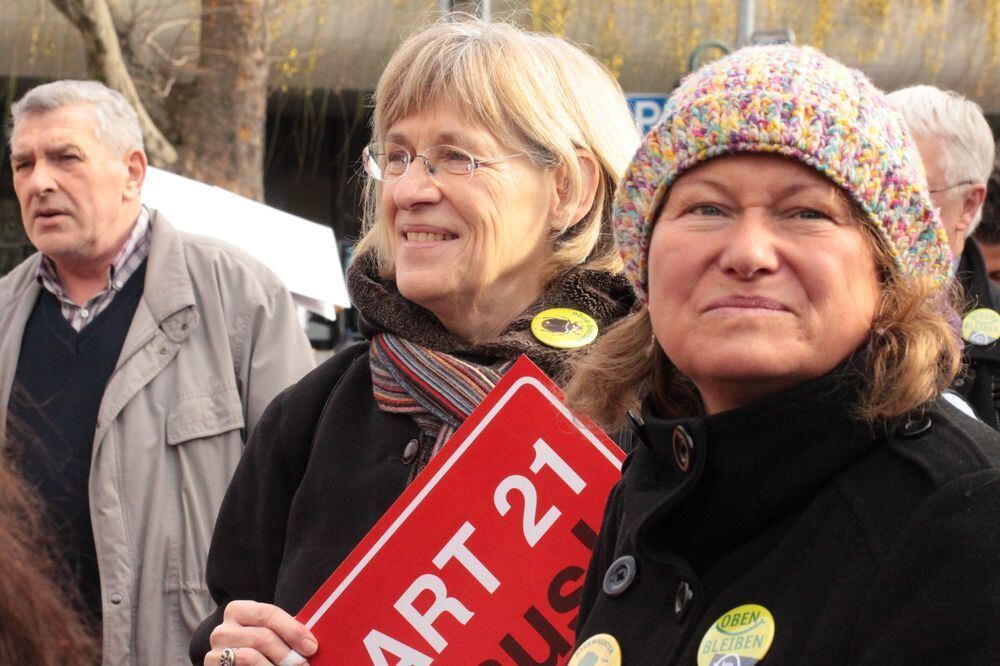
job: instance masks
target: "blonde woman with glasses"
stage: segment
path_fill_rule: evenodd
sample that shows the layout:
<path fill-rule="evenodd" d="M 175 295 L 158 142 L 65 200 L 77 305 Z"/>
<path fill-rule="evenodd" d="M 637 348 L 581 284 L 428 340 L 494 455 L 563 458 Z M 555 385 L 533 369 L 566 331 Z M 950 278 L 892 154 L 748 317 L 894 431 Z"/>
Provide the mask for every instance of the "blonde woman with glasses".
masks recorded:
<path fill-rule="evenodd" d="M 224 501 L 213 538 L 207 569 L 208 584 L 220 609 L 203 622 L 192 643 L 192 661 L 212 665 L 293 663 L 316 652 L 315 638 L 292 617 L 356 545 L 519 355 L 525 354 L 557 380 L 565 381 L 569 360 L 587 349 L 588 340 L 553 325 L 547 310 L 566 307 L 594 321 L 600 333 L 628 312 L 633 302 L 608 226 L 612 191 L 639 141 L 619 86 L 594 59 L 558 37 L 524 32 L 511 25 L 468 20 L 437 23 L 406 40 L 388 63 L 376 90 L 372 142 L 361 154 L 366 174 L 365 232 L 348 273 L 349 288 L 368 340 L 346 349 L 275 399 L 252 437 Z M 553 330 L 532 334 L 532 321 L 541 316 Z M 445 402 L 440 395 L 461 396 Z"/>

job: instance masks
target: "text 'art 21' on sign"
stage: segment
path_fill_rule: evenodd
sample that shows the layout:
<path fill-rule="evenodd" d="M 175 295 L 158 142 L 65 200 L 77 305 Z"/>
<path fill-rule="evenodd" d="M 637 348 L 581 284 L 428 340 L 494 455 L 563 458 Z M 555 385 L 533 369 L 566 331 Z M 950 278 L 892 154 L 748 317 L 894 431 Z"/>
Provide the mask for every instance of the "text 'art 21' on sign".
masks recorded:
<path fill-rule="evenodd" d="M 318 637 L 320 649 L 309 661 L 314 665 L 394 665 L 563 663 L 571 652 L 580 591 L 609 491 L 619 477 L 624 454 L 592 423 L 575 418 L 562 403 L 560 390 L 527 358 L 522 357 L 297 616 Z"/>

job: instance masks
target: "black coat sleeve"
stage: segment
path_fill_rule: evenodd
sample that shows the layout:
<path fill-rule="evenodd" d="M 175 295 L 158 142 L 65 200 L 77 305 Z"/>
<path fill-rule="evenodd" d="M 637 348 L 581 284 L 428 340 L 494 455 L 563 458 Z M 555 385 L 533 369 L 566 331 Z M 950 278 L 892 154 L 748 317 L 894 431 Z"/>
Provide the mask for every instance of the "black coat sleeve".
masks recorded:
<path fill-rule="evenodd" d="M 252 433 L 222 502 L 214 530 L 206 567 L 206 580 L 217 609 L 199 625 L 191 641 L 189 652 L 193 664 L 202 664 L 209 649 L 212 630 L 221 623 L 226 604 L 234 600 L 248 599 L 268 603 L 273 603 L 277 578 L 284 553 L 290 506 L 309 462 L 316 426 L 336 385 L 353 363 L 367 348 L 367 342 L 347 348 L 277 396 L 269 405 Z"/>
<path fill-rule="evenodd" d="M 879 664 L 918 664 L 945 663 L 957 665 L 1000 664 L 1000 634 L 996 629 L 1000 616 L 1000 520 L 1000 470 L 994 468 L 979 471 L 956 479 L 943 486 L 919 511 L 900 536 L 874 582 L 868 601 L 860 611 L 850 663 L 868 666 Z"/>

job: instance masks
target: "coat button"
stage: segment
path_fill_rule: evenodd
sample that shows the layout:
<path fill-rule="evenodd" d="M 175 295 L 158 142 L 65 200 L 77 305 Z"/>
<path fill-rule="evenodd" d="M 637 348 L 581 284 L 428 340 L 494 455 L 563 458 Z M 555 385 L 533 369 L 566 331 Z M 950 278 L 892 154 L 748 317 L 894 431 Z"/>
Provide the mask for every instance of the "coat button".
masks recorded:
<path fill-rule="evenodd" d="M 404 463 L 409 464 L 413 462 L 416 457 L 419 450 L 419 441 L 416 439 L 411 439 L 406 445 L 404 449 L 402 458 Z"/>
<path fill-rule="evenodd" d="M 123 600 L 122 594 L 116 592 L 110 595 L 110 602 L 114 605 L 120 605 Z"/>
<path fill-rule="evenodd" d="M 690 468 L 693 456 L 693 440 L 686 430 L 681 426 L 676 426 L 673 432 L 672 444 L 675 461 L 679 469 L 686 473 Z"/>
<path fill-rule="evenodd" d="M 689 611 L 692 605 L 694 594 L 688 582 L 682 581 L 679 585 L 675 594 L 674 607 L 675 616 L 678 623 L 683 622 Z"/>
<path fill-rule="evenodd" d="M 607 571 L 603 581 L 603 591 L 609 596 L 618 596 L 625 592 L 631 585 L 635 577 L 637 568 L 635 558 L 629 555 L 625 555 L 615 560 Z"/>
<path fill-rule="evenodd" d="M 922 418 L 908 419 L 900 425 L 897 432 L 900 436 L 910 438 L 915 437 L 925 432 L 931 428 L 932 422 L 930 417 L 926 416 Z"/>

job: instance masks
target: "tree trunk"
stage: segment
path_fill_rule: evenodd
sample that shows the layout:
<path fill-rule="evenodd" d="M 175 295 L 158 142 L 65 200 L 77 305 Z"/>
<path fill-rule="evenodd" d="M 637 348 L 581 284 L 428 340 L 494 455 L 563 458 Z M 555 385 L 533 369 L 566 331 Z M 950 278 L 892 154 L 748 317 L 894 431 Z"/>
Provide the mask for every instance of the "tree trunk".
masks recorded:
<path fill-rule="evenodd" d="M 167 133 L 174 141 L 170 142 L 153 121 L 139 97 L 124 58 L 116 29 L 126 30 L 127 26 L 117 25 L 107 0 L 50 0 L 77 27 L 85 43 L 89 65 L 94 76 L 123 93 L 139 113 L 147 152 L 153 164 L 170 167 L 189 177 L 225 188 L 256 200 L 263 200 L 263 174 L 268 68 L 267 51 L 269 44 L 265 13 L 265 0 L 201 0 L 200 51 L 193 79 L 174 86 L 172 94 L 163 103 L 168 123 Z"/>
<path fill-rule="evenodd" d="M 156 126 L 139 97 L 132 79 L 126 68 L 111 13 L 106 0 L 52 0 L 54 6 L 68 18 L 78 29 L 84 41 L 87 54 L 88 66 L 92 76 L 103 81 L 110 87 L 122 93 L 137 111 L 144 140 L 146 152 L 152 162 L 164 166 L 173 164 L 178 158 L 177 151 Z"/>
<path fill-rule="evenodd" d="M 180 167 L 191 177 L 220 186 L 256 200 L 263 200 L 263 170 L 268 68 L 266 53 L 269 45 L 264 12 L 264 0 L 203 0 L 202 5 L 199 75 L 190 86 L 181 86 L 171 108 L 179 141 Z"/>

